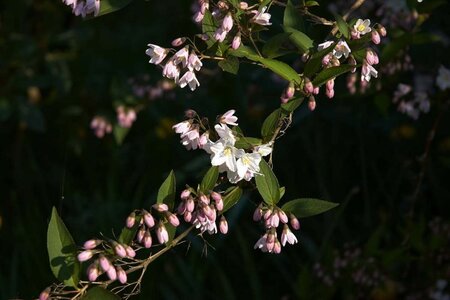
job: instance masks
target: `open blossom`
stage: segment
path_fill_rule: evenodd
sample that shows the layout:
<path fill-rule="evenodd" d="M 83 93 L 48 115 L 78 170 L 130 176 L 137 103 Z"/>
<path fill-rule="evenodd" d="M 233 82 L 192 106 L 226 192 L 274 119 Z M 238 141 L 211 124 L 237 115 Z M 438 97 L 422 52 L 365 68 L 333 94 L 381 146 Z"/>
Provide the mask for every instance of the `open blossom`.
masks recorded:
<path fill-rule="evenodd" d="M 338 59 L 340 59 L 343 55 L 346 59 L 348 57 L 351 52 L 351 50 L 348 45 L 345 41 L 342 40 L 338 42 L 333 51 L 333 55 Z"/>
<path fill-rule="evenodd" d="M 189 55 L 189 50 L 188 46 L 185 46 L 185 47 L 181 49 L 175 53 L 172 59 L 173 59 L 176 65 L 181 63 L 183 68 L 187 66 Z"/>
<path fill-rule="evenodd" d="M 369 19 L 361 20 L 363 19 L 358 19 L 356 23 L 353 27 L 352 33 L 352 37 L 355 39 L 359 39 L 361 36 L 366 34 L 367 33 L 371 32 L 372 28 L 371 30 L 370 23 L 371 23 Z"/>
<path fill-rule="evenodd" d="M 220 27 L 215 31 L 214 35 L 213 35 L 215 40 L 219 42 L 223 42 L 225 39 L 228 32 L 221 27 Z"/>
<path fill-rule="evenodd" d="M 318 45 L 318 50 L 320 51 L 329 47 L 335 42 L 332 41 L 326 41 Z"/>
<path fill-rule="evenodd" d="M 194 52 L 191 52 L 190 56 L 189 54 L 188 62 L 187 66 L 190 71 L 195 71 L 193 70 L 199 71 L 203 65 L 201 61 L 198 57 Z"/>
<path fill-rule="evenodd" d="M 238 124 L 236 123 L 238 119 L 235 115 L 234 117 L 235 110 L 230 110 L 228 111 L 222 115 L 220 119 L 220 123 L 226 124 L 234 126 L 238 126 Z"/>
<path fill-rule="evenodd" d="M 270 20 L 271 16 L 269 13 L 265 13 L 265 12 L 267 9 L 267 7 L 265 6 L 258 11 L 255 10 L 251 12 L 255 14 L 255 16 L 250 20 L 253 22 L 260 25 L 266 26 L 271 25 Z"/>
<path fill-rule="evenodd" d="M 292 245 L 298 242 L 297 238 L 296 237 L 289 228 L 288 225 L 284 225 L 284 226 L 281 237 L 281 244 L 284 246 L 288 243 Z"/>
<path fill-rule="evenodd" d="M 151 58 L 149 62 L 150 63 L 158 65 L 159 64 L 163 61 L 169 52 L 169 50 L 153 44 L 148 44 L 149 48 L 147 49 L 145 53 Z"/>
<path fill-rule="evenodd" d="M 228 143 L 220 141 L 210 146 L 211 153 L 211 164 L 214 166 L 218 166 L 230 171 L 234 173 L 237 169 L 237 157 L 242 154 L 243 150 L 235 148 L 233 144 Z"/>
<path fill-rule="evenodd" d="M 236 137 L 235 137 L 233 132 L 227 125 L 223 124 L 218 124 L 214 127 L 221 140 L 228 144 L 234 145 L 236 141 Z"/>
<path fill-rule="evenodd" d="M 441 65 L 438 72 L 439 72 L 437 77 L 436 79 L 436 83 L 438 87 L 442 90 L 446 90 L 446 89 L 450 88 L 450 70 Z"/>
<path fill-rule="evenodd" d="M 259 153 L 242 153 L 236 162 L 236 172 L 229 172 L 228 177 L 231 183 L 236 183 L 241 180 L 244 179 L 249 182 L 254 176 L 254 174 L 259 172 L 259 164 L 262 158 Z"/>
<path fill-rule="evenodd" d="M 100 10 L 100 0 L 85 0 L 87 1 L 81 0 L 63 0 L 62 2 L 67 5 L 72 7 L 72 12 L 77 16 L 81 15 L 83 18 L 92 13 L 96 16 L 99 14 Z"/>
<path fill-rule="evenodd" d="M 378 72 L 374 67 L 367 63 L 367 61 L 365 60 L 362 67 L 361 74 L 361 81 L 364 81 L 369 82 L 372 76 L 376 78 L 378 76 Z"/>
<path fill-rule="evenodd" d="M 179 83 L 180 87 L 183 88 L 188 84 L 192 92 L 193 91 L 200 85 L 200 84 L 196 77 L 195 73 L 191 71 L 188 71 L 180 78 Z"/>
<path fill-rule="evenodd" d="M 164 76 L 170 79 L 174 79 L 176 83 L 177 82 L 180 74 L 180 70 L 173 59 L 170 59 L 165 65 L 163 69 L 163 76 Z"/>

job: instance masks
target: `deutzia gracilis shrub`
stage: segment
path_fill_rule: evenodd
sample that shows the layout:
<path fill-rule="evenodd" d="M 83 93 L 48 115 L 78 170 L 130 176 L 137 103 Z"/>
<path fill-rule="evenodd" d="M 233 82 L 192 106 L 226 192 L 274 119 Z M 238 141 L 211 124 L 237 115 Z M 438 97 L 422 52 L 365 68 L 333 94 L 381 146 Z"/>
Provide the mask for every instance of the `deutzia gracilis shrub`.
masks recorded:
<path fill-rule="evenodd" d="M 267 0 L 243 2 L 235 0 L 218 1 L 200 0 L 194 2 L 193 21 L 199 25 L 198 34 L 191 37 L 174 37 L 171 46 L 158 45 L 150 41 L 145 52 L 151 64 L 160 69 L 163 76 L 181 88 L 188 87 L 193 92 L 202 86 L 201 75 L 205 61 L 216 62 L 223 71 L 237 74 L 241 63 L 250 63 L 252 67 L 268 69 L 286 82 L 280 98 L 280 106 L 267 117 L 262 126 L 258 137 L 248 137 L 239 126 L 238 113 L 232 108 L 212 121 L 191 109 L 186 112 L 186 118 L 172 127 L 180 137 L 180 145 L 188 150 L 200 150 L 198 155 L 209 156 L 210 168 L 196 186 L 187 186 L 177 192 L 175 174 L 172 170 L 159 189 L 156 199 L 144 208 L 135 208 L 126 218 L 124 227 L 118 237 L 97 236 L 77 246 L 54 208 L 48 229 L 48 249 L 52 271 L 60 282 L 49 287 L 41 293 L 39 299 L 107 299 L 128 298 L 139 293 L 142 276 L 153 261 L 181 242 L 191 233 L 201 234 L 207 240 L 207 235 L 228 233 L 227 212 L 241 200 L 243 193 L 256 189 L 261 197 L 252 217 L 262 228 L 261 236 L 255 236 L 255 249 L 274 254 L 280 253 L 284 246 L 298 244 L 299 219 L 319 214 L 336 207 L 337 203 L 309 198 L 299 198 L 288 201 L 282 200 L 287 187 L 281 186 L 273 169 L 272 155 L 277 140 L 291 125 L 292 116 L 298 107 L 305 104 L 312 112 L 316 107 L 316 97 L 334 98 L 335 94 L 334 84 L 337 78 L 346 73 L 354 74 L 364 86 L 379 76 L 376 66 L 379 62 L 376 46 L 386 34 L 386 28 L 367 19 L 349 19 L 350 14 L 362 3 L 357 0 L 343 16 L 337 15 L 333 21 L 314 14 L 315 1 Z M 97 17 L 124 6 L 131 0 L 63 0 L 78 17 Z M 118 125 L 129 129 L 135 120 L 139 109 L 120 105 L 116 108 Z M 302 31 L 299 19 L 330 29 L 327 38 L 314 38 Z M 96 136 L 101 138 L 112 131 L 112 124 L 105 118 L 97 115 L 92 121 L 91 126 Z M 282 33 L 274 23 L 272 13 L 283 14 Z M 289 62 L 288 55 L 297 57 L 296 63 Z M 448 76 L 444 68 L 441 77 Z M 142 93 L 140 87 L 136 85 L 137 92 Z"/>

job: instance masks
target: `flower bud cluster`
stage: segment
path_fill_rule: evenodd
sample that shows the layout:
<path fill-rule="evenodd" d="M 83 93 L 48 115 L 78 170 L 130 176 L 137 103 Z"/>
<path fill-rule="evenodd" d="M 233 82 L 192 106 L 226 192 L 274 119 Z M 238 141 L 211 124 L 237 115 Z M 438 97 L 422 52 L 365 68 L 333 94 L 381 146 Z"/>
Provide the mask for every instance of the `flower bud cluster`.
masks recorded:
<path fill-rule="evenodd" d="M 267 232 L 258 240 L 254 246 L 254 249 L 261 249 L 262 252 L 275 253 L 277 254 L 281 252 L 281 246 L 285 246 L 287 243 L 292 245 L 298 242 L 297 238 L 291 230 L 288 224 L 295 230 L 300 230 L 300 225 L 299 221 L 291 212 L 288 216 L 282 209 L 275 206 L 270 207 L 262 203 L 255 209 L 253 216 L 253 220 L 257 222 L 262 221 Z M 280 239 L 278 239 L 277 228 L 283 226 Z"/>
<path fill-rule="evenodd" d="M 116 108 L 117 118 L 119 125 L 124 128 L 131 128 L 132 125 L 136 119 L 136 111 L 132 108 L 125 108 L 125 107 L 121 105 Z"/>
<path fill-rule="evenodd" d="M 177 51 L 175 53 L 171 58 L 166 58 L 172 49 L 163 48 L 153 44 L 148 44 L 148 49 L 146 50 L 146 54 L 151 57 L 149 63 L 163 66 L 163 75 L 167 78 L 172 79 L 182 88 L 188 86 L 193 92 L 200 84 L 196 77 L 195 71 L 200 71 L 203 65 L 200 59 L 193 50 L 190 50 L 188 45 Z M 179 38 L 171 43 L 177 45 L 182 45 L 185 39 Z M 181 72 L 185 73 L 180 78 Z"/>
<path fill-rule="evenodd" d="M 177 211 L 179 215 L 182 215 L 185 221 L 192 224 L 203 233 L 206 231 L 210 234 L 214 234 L 217 233 L 217 222 L 219 215 L 223 209 L 224 203 L 221 194 L 214 191 L 212 191 L 208 194 L 204 194 L 200 192 L 196 193 L 191 189 L 186 189 L 180 194 L 181 201 L 178 207 Z M 228 231 L 228 224 L 223 214 L 218 222 L 220 232 L 225 235 Z"/>
<path fill-rule="evenodd" d="M 72 11 L 74 15 L 79 16 L 81 15 L 84 19 L 87 15 L 94 14 L 96 17 L 100 11 L 100 0 L 62 0 L 63 3 L 72 8 Z"/>
<path fill-rule="evenodd" d="M 77 256 L 78 261 L 83 262 L 93 259 L 93 262 L 88 266 L 87 271 L 88 280 L 92 282 L 97 281 L 98 277 L 105 273 L 111 281 L 119 280 L 120 283 L 125 284 L 127 281 L 127 274 L 119 264 L 117 264 L 118 260 L 125 258 L 134 258 L 136 254 L 135 250 L 129 245 L 119 243 L 115 241 L 105 241 L 96 239 L 92 239 L 84 242 L 84 250 L 80 252 Z M 100 250 L 99 246 L 103 246 Z"/>
<path fill-rule="evenodd" d="M 101 139 L 102 138 L 107 134 L 111 133 L 112 131 L 112 126 L 110 122 L 105 118 L 101 116 L 95 116 L 92 120 L 90 124 L 90 126 L 96 136 Z"/>

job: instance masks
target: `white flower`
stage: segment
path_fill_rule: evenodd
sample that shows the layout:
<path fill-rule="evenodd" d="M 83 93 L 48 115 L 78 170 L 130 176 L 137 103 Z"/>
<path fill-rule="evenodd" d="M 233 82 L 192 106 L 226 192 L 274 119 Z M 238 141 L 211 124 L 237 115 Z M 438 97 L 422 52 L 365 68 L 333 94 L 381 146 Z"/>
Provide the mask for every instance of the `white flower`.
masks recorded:
<path fill-rule="evenodd" d="M 256 152 L 260 154 L 261 156 L 265 156 L 269 155 L 272 151 L 273 150 L 272 148 L 273 142 L 268 142 L 270 143 L 265 144 L 255 147 L 254 152 Z"/>
<path fill-rule="evenodd" d="M 282 232 L 281 238 L 281 242 L 283 246 L 285 246 L 287 242 L 292 245 L 298 242 L 297 238 L 296 237 L 292 232 L 287 225 L 285 225 Z"/>
<path fill-rule="evenodd" d="M 235 116 L 234 117 L 235 110 L 230 110 L 228 111 L 222 115 L 220 119 L 220 123 L 226 124 L 234 126 L 238 126 L 239 125 L 235 122 L 239 119 Z"/>
<path fill-rule="evenodd" d="M 176 52 L 173 57 L 175 64 L 182 64 L 183 68 L 186 67 L 188 60 L 189 52 L 189 48 L 190 47 L 186 46 L 177 52 Z"/>
<path fill-rule="evenodd" d="M 369 82 L 372 76 L 376 78 L 378 74 L 378 71 L 372 66 L 366 63 L 364 63 L 362 67 L 361 76 L 361 81 L 364 81 Z"/>
<path fill-rule="evenodd" d="M 370 21 L 369 19 L 361 20 L 363 19 L 358 19 L 356 23 L 353 28 L 356 33 L 356 35 L 358 38 L 362 35 L 364 35 L 367 33 L 371 32 Z"/>
<path fill-rule="evenodd" d="M 252 19 L 251 19 L 254 23 L 259 24 L 264 26 L 271 25 L 270 20 L 271 16 L 269 13 L 265 13 L 265 12 L 267 9 L 267 7 L 265 6 L 258 11 L 255 10 L 251 12 L 256 14 L 255 15 Z"/>
<path fill-rule="evenodd" d="M 326 41 L 318 45 L 318 50 L 320 51 L 329 47 L 335 42 L 332 41 Z"/>
<path fill-rule="evenodd" d="M 176 83 L 177 82 L 180 74 L 180 71 L 178 67 L 175 63 L 173 59 L 171 59 L 165 64 L 162 75 L 170 79 L 174 79 Z"/>
<path fill-rule="evenodd" d="M 149 63 L 150 63 L 158 65 L 159 64 L 162 62 L 169 52 L 169 50 L 153 44 L 148 44 L 149 48 L 147 49 L 145 53 L 152 58 L 150 59 Z"/>
<path fill-rule="evenodd" d="M 439 73 L 436 79 L 436 83 L 438 87 L 442 90 L 446 90 L 446 89 L 450 88 L 450 70 L 441 65 L 439 69 Z"/>
<path fill-rule="evenodd" d="M 215 129 L 222 141 L 223 141 L 229 144 L 234 145 L 236 141 L 236 137 L 235 137 L 233 132 L 227 125 L 223 124 L 218 124 L 214 127 Z"/>
<path fill-rule="evenodd" d="M 192 92 L 193 91 L 200 85 L 199 82 L 196 77 L 194 72 L 190 71 L 187 71 L 180 79 L 178 83 L 181 88 L 184 88 L 188 84 Z"/>
<path fill-rule="evenodd" d="M 234 145 L 224 142 L 219 140 L 219 141 L 210 146 L 210 151 L 212 152 L 211 157 L 211 162 L 212 166 L 226 167 L 226 169 L 232 172 L 236 172 L 237 168 L 237 164 L 236 160 L 238 156 L 242 155 L 244 151 L 240 149 L 235 148 Z"/>
<path fill-rule="evenodd" d="M 242 180 L 248 172 L 251 177 L 256 173 L 259 172 L 259 164 L 262 158 L 260 154 L 258 153 L 243 153 L 236 163 L 237 170 L 237 174 Z"/>
<path fill-rule="evenodd" d="M 189 54 L 188 62 L 187 66 L 190 71 L 194 71 L 194 70 L 198 71 L 201 69 L 202 65 L 202 63 L 198 57 L 194 52 L 191 52 L 190 56 Z"/>
<path fill-rule="evenodd" d="M 346 42 L 341 40 L 341 41 L 338 42 L 333 51 L 333 55 L 337 58 L 340 59 L 343 54 L 345 58 L 347 58 L 351 52 L 351 50 Z"/>
<path fill-rule="evenodd" d="M 183 121 L 183 122 L 178 123 L 172 126 L 172 129 L 174 129 L 176 133 L 184 135 L 186 133 L 190 130 L 191 126 L 191 122 L 187 121 Z"/>

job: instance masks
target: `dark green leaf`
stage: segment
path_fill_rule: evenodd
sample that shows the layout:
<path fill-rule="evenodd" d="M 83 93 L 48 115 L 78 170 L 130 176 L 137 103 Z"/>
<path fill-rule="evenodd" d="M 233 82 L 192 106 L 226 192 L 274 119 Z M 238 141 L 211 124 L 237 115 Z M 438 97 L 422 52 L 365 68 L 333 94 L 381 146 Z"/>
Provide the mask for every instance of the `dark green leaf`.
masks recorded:
<path fill-rule="evenodd" d="M 292 99 L 288 102 L 281 105 L 281 108 L 288 113 L 290 113 L 294 111 L 299 107 L 304 100 L 304 97 L 299 97 L 301 98 L 294 98 Z"/>
<path fill-rule="evenodd" d="M 88 290 L 88 292 L 80 299 L 85 300 L 120 300 L 121 298 L 117 295 L 113 293 L 110 291 L 98 286 L 95 286 Z"/>
<path fill-rule="evenodd" d="M 128 245 L 131 244 L 139 228 L 140 220 L 141 220 L 141 216 L 136 216 L 136 220 L 134 225 L 132 228 L 124 227 L 123 228 L 120 235 L 118 241 L 120 242 L 119 243 Z"/>
<path fill-rule="evenodd" d="M 222 211 L 222 213 L 226 212 L 228 210 L 238 202 L 241 197 L 243 192 L 241 188 L 237 186 L 236 186 L 223 197 L 224 207 Z"/>
<path fill-rule="evenodd" d="M 263 143 L 269 141 L 273 137 L 274 133 L 280 122 L 280 120 L 282 116 L 282 111 L 281 109 L 277 109 L 271 113 L 265 120 L 262 126 L 261 131 L 261 135 L 263 139 Z"/>
<path fill-rule="evenodd" d="M 100 10 L 98 16 L 99 16 L 111 13 L 120 9 L 121 9 L 130 3 L 133 0 L 101 0 Z"/>
<path fill-rule="evenodd" d="M 315 6 L 319 6 L 319 3 L 316 1 L 306 1 L 305 6 L 310 7 Z"/>
<path fill-rule="evenodd" d="M 234 50 L 235 49 L 230 49 L 228 52 L 228 54 L 241 58 L 244 57 L 254 61 L 259 61 L 259 60 L 261 57 L 252 49 L 246 46 L 241 45 L 238 49 Z"/>
<path fill-rule="evenodd" d="M 285 192 L 285 187 L 280 187 L 279 191 L 280 189 L 280 199 L 284 196 Z"/>
<path fill-rule="evenodd" d="M 265 160 L 261 160 L 260 165 L 260 174 L 256 175 L 255 179 L 258 191 L 261 195 L 265 203 L 269 205 L 273 205 L 277 204 L 280 199 L 280 187 L 277 179 L 275 175 L 270 167 Z"/>
<path fill-rule="evenodd" d="M 325 69 L 319 73 L 316 77 L 312 82 L 315 87 L 319 87 L 325 83 L 329 80 L 345 73 L 350 71 L 351 70 L 357 66 L 347 65 L 342 65 L 340 66 L 332 67 Z"/>
<path fill-rule="evenodd" d="M 340 15 L 336 14 L 335 13 L 335 17 L 337 24 L 339 30 L 345 38 L 349 39 L 350 37 L 349 27 L 347 23 Z"/>
<path fill-rule="evenodd" d="M 203 179 L 200 185 L 200 189 L 203 193 L 208 194 L 214 187 L 218 179 L 219 175 L 219 168 L 216 166 L 212 166 L 207 172 L 203 178 Z"/>
<path fill-rule="evenodd" d="M 322 200 L 309 198 L 302 198 L 300 199 L 293 200 L 286 203 L 281 207 L 283 211 L 292 213 L 298 218 L 303 218 L 320 214 L 338 206 L 340 204 Z"/>
<path fill-rule="evenodd" d="M 280 33 L 267 40 L 263 47 L 262 52 L 264 56 L 270 58 L 274 58 L 283 55 L 286 51 L 284 50 L 280 50 L 283 44 L 284 43 L 289 40 L 290 33 Z"/>
<path fill-rule="evenodd" d="M 307 36 L 307 35 L 302 32 L 290 27 L 283 26 L 285 32 L 290 33 L 291 33 L 290 38 L 289 36 L 290 39 L 298 49 L 302 52 L 306 52 L 313 47 L 313 40 Z"/>
<path fill-rule="evenodd" d="M 242 137 L 238 139 L 235 144 L 235 147 L 239 149 L 250 149 L 254 147 L 262 144 L 262 140 L 257 138 L 249 137 Z"/>
<path fill-rule="evenodd" d="M 173 170 L 169 173 L 169 174 L 165 181 L 162 184 L 159 189 L 157 197 L 157 202 L 155 203 L 164 203 L 168 205 L 170 211 L 171 209 L 172 211 L 176 194 L 176 179 Z"/>
<path fill-rule="evenodd" d="M 293 82 L 298 83 L 300 82 L 300 78 L 297 72 L 291 67 L 287 64 L 283 62 L 277 60 L 271 59 L 259 58 L 258 61 L 278 75 L 290 82 L 292 81 Z"/>
<path fill-rule="evenodd" d="M 212 47 L 216 42 L 213 36 L 217 28 L 217 26 L 213 17 L 210 11 L 206 9 L 202 22 L 202 30 L 205 35 L 206 33 L 209 38 L 206 42 L 208 48 Z"/>
<path fill-rule="evenodd" d="M 224 71 L 234 74 L 237 74 L 239 69 L 239 59 L 234 56 L 230 56 L 225 59 L 226 60 L 221 60 L 218 64 L 220 68 Z"/>
<path fill-rule="evenodd" d="M 302 17 L 297 9 L 293 5 L 291 0 L 288 0 L 287 3 L 284 13 L 283 24 L 283 26 L 288 27 L 302 31 L 303 29 L 304 31 L 304 25 Z"/>
<path fill-rule="evenodd" d="M 118 125 L 115 125 L 113 131 L 116 142 L 120 146 L 128 133 L 130 129 L 129 128 L 125 128 Z"/>
<path fill-rule="evenodd" d="M 65 225 L 59 216 L 55 207 L 53 207 L 50 222 L 48 226 L 47 237 L 47 246 L 49 257 L 50 266 L 52 271 L 56 278 L 68 286 L 77 287 L 79 280 L 80 265 L 76 257 L 77 251 L 73 238 Z"/>

